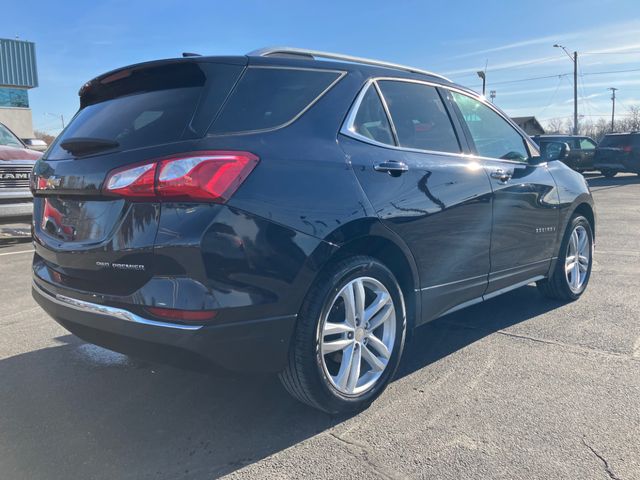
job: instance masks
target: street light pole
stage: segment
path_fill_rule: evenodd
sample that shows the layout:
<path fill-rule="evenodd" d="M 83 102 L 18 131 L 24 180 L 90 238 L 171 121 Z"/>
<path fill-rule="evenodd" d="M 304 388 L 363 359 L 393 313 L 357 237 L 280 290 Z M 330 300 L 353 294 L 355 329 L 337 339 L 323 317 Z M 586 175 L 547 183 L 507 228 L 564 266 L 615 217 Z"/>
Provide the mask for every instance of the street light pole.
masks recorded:
<path fill-rule="evenodd" d="M 611 132 L 614 132 L 615 128 L 614 125 L 615 112 L 615 108 L 616 92 L 618 88 L 613 87 L 607 88 L 612 91 L 612 96 L 611 98 L 612 102 L 612 106 L 611 127 Z"/>
<path fill-rule="evenodd" d="M 477 75 L 482 79 L 482 95 L 485 96 L 486 82 L 486 75 L 485 71 L 477 71 Z"/>
<path fill-rule="evenodd" d="M 63 114 L 59 114 L 47 112 L 44 114 L 49 115 L 59 118 L 61 122 L 62 130 L 64 130 L 65 126 L 64 118 Z"/>
<path fill-rule="evenodd" d="M 578 58 L 578 52 L 574 51 L 572 56 L 565 47 L 559 44 L 554 44 L 553 47 L 557 48 L 561 48 L 574 64 L 574 113 L 574 117 L 573 134 L 578 136 L 578 105 L 577 82 Z"/>

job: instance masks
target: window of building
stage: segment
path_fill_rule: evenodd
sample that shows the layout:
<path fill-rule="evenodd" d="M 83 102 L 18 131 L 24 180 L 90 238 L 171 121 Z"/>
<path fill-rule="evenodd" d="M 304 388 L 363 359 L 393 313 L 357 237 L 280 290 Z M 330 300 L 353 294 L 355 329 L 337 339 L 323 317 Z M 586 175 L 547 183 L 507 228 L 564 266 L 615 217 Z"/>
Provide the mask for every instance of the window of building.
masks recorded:
<path fill-rule="evenodd" d="M 0 107 L 25 108 L 29 108 L 28 93 L 26 89 L 13 88 L 5 87 L 0 87 Z"/>

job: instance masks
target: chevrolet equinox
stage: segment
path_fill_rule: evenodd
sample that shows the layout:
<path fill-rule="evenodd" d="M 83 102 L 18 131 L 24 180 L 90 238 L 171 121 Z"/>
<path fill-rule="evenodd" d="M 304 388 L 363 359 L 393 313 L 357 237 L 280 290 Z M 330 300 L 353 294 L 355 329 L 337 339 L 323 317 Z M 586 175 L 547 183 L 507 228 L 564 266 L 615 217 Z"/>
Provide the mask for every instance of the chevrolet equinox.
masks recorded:
<path fill-rule="evenodd" d="M 593 257 L 595 219 L 593 199 L 584 178 L 560 161 L 568 155 L 566 145 L 557 145 L 552 156 L 542 152 L 508 117 L 481 96 L 438 75 L 410 67 L 336 54 L 287 48 L 269 48 L 241 56 L 194 56 L 136 64 L 100 75 L 79 89 L 80 110 L 35 167 L 30 183 L 34 198 L 33 235 L 33 296 L 58 323 L 84 340 L 124 353 L 170 362 L 183 356 L 230 370 L 277 372 L 285 388 L 299 400 L 329 413 L 363 409 L 385 390 L 399 363 L 407 335 L 415 328 L 440 316 L 536 281 L 542 295 L 568 301 L 579 299 L 589 282 Z"/>

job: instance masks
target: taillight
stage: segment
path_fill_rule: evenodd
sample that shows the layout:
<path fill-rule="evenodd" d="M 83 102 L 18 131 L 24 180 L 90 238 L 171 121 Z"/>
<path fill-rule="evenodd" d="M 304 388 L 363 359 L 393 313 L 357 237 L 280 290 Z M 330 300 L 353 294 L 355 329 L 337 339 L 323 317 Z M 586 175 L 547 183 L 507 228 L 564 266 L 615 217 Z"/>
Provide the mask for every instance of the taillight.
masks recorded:
<path fill-rule="evenodd" d="M 207 151 L 179 155 L 157 160 L 143 165 L 130 166 L 115 170 L 108 175 L 103 191 L 108 194 L 134 198 L 156 198 L 160 200 L 206 201 L 225 203 L 243 182 L 258 162 L 258 157 L 248 152 L 224 151 Z"/>
<path fill-rule="evenodd" d="M 104 189 L 108 193 L 127 197 L 150 198 L 154 197 L 155 193 L 155 179 L 157 166 L 154 162 L 148 164 L 131 167 L 126 167 L 114 170 L 108 177 Z"/>
<path fill-rule="evenodd" d="M 625 146 L 624 146 L 622 150 L 624 151 L 622 152 L 628 153 L 632 152 L 632 147 L 631 145 L 627 145 Z"/>

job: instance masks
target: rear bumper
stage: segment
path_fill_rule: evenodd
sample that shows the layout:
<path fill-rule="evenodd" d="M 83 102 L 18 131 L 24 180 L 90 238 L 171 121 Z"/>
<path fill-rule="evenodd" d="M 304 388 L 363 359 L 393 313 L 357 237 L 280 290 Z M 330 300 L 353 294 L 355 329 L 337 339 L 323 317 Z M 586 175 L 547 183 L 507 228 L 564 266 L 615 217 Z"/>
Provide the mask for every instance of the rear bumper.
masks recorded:
<path fill-rule="evenodd" d="M 33 211 L 33 203 L 29 200 L 16 200 L 9 203 L 0 203 L 0 223 L 12 222 L 21 219 L 30 219 Z"/>
<path fill-rule="evenodd" d="M 640 173 L 640 161 L 634 157 L 631 157 L 626 159 L 597 159 L 594 163 L 595 169 L 602 170 L 606 169 L 610 170 L 614 170 L 620 172 L 625 172 Z"/>
<path fill-rule="evenodd" d="M 276 372 L 282 370 L 286 362 L 290 342 L 296 319 L 295 315 L 213 325 L 188 325 L 164 322 L 148 319 L 124 309 L 89 302 L 50 292 L 34 281 L 32 291 L 34 299 L 54 319 L 72 333 L 87 341 L 122 353 L 163 363 L 200 368 L 215 366 L 234 371 Z"/>

